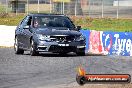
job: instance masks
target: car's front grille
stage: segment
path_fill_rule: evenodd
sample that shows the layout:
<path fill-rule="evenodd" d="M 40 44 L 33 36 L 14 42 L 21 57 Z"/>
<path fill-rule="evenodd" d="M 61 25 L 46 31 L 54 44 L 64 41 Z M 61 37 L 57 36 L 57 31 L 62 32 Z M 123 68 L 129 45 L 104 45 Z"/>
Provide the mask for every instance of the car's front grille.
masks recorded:
<path fill-rule="evenodd" d="M 71 42 L 75 40 L 75 36 L 52 36 L 50 37 L 52 41 L 61 42 Z"/>
<path fill-rule="evenodd" d="M 49 51 L 54 52 L 75 52 L 76 51 L 76 47 L 74 46 L 66 46 L 68 47 L 64 46 L 66 47 L 53 45 L 51 47 L 50 45 Z"/>
<path fill-rule="evenodd" d="M 46 50 L 47 47 L 38 47 L 38 50 Z"/>

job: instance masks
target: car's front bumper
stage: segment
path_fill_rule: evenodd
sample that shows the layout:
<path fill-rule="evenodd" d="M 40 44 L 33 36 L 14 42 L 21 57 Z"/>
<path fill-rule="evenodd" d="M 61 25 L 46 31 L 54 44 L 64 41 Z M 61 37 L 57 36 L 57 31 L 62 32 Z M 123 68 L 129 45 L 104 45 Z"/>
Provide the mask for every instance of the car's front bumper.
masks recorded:
<path fill-rule="evenodd" d="M 71 42 L 53 42 L 39 41 L 39 42 L 36 46 L 36 51 L 41 52 L 76 52 L 77 51 L 85 48 L 85 41 L 81 41 Z"/>

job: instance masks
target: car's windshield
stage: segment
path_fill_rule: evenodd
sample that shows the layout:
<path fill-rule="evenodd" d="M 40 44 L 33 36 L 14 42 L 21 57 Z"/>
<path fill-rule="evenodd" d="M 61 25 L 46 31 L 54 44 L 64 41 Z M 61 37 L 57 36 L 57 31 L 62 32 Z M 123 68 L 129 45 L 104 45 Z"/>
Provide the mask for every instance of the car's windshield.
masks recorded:
<path fill-rule="evenodd" d="M 74 24 L 72 23 L 68 17 L 60 16 L 35 16 L 34 19 L 33 26 L 36 28 L 51 27 L 62 27 L 71 28 L 75 28 Z"/>

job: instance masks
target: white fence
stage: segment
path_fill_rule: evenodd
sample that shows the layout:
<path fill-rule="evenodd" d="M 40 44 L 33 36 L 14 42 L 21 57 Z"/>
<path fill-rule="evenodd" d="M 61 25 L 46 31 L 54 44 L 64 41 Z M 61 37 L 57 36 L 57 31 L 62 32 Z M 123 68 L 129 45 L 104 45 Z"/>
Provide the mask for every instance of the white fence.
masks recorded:
<path fill-rule="evenodd" d="M 82 16 L 86 16 L 98 18 L 102 18 L 106 17 L 113 18 L 132 18 L 132 0 L 16 0 L 19 1 L 16 5 L 18 6 L 14 7 L 13 6 L 9 0 L 1 0 L 4 2 L 1 2 L 0 7 L 0 13 L 6 12 L 7 13 L 16 13 L 16 15 L 18 15 L 17 13 L 27 13 L 25 14 L 32 13 L 49 13 L 64 14 L 69 15 Z M 25 2 L 20 2 L 23 1 Z M 65 2 L 68 1 L 70 2 Z M 11 0 L 13 1 L 15 0 Z"/>
<path fill-rule="evenodd" d="M 119 6 L 132 6 L 132 1 L 127 0 L 125 1 L 121 1 L 117 2 L 119 1 L 114 1 L 113 6 L 118 6 L 119 3 Z"/>

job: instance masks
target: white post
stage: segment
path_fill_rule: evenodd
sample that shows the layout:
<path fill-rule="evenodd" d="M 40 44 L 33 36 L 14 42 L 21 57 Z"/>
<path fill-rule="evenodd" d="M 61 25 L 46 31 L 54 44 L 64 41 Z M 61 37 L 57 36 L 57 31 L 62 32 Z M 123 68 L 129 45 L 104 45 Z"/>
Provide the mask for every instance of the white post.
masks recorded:
<path fill-rule="evenodd" d="M 104 16 L 104 0 L 102 0 L 102 19 Z"/>
<path fill-rule="evenodd" d="M 52 1 L 50 0 L 50 13 L 52 13 Z"/>
<path fill-rule="evenodd" d="M 90 18 L 90 14 L 91 4 L 90 0 L 88 0 L 89 2 L 88 1 L 89 5 L 89 11 L 88 12 Z"/>
<path fill-rule="evenodd" d="M 64 7 L 64 0 L 63 2 L 63 15 L 65 10 Z"/>
<path fill-rule="evenodd" d="M 77 16 L 77 0 L 75 2 L 75 16 Z"/>
<path fill-rule="evenodd" d="M 38 1 L 38 14 L 40 12 L 39 9 L 39 3 L 40 5 L 39 0 Z"/>
<path fill-rule="evenodd" d="M 27 15 L 29 12 L 29 0 L 27 0 Z"/>
<path fill-rule="evenodd" d="M 18 0 L 16 0 L 16 15 L 18 15 Z"/>
<path fill-rule="evenodd" d="M 8 9 L 8 1 L 6 0 L 6 14 L 8 11 L 7 12 Z"/>
<path fill-rule="evenodd" d="M 119 17 L 119 0 L 118 1 L 117 12 L 117 20 Z"/>
<path fill-rule="evenodd" d="M 53 1 L 52 3 L 52 10 L 54 13 L 54 9 L 55 7 Z"/>
<path fill-rule="evenodd" d="M 61 15 L 63 12 L 63 1 L 61 1 Z"/>

